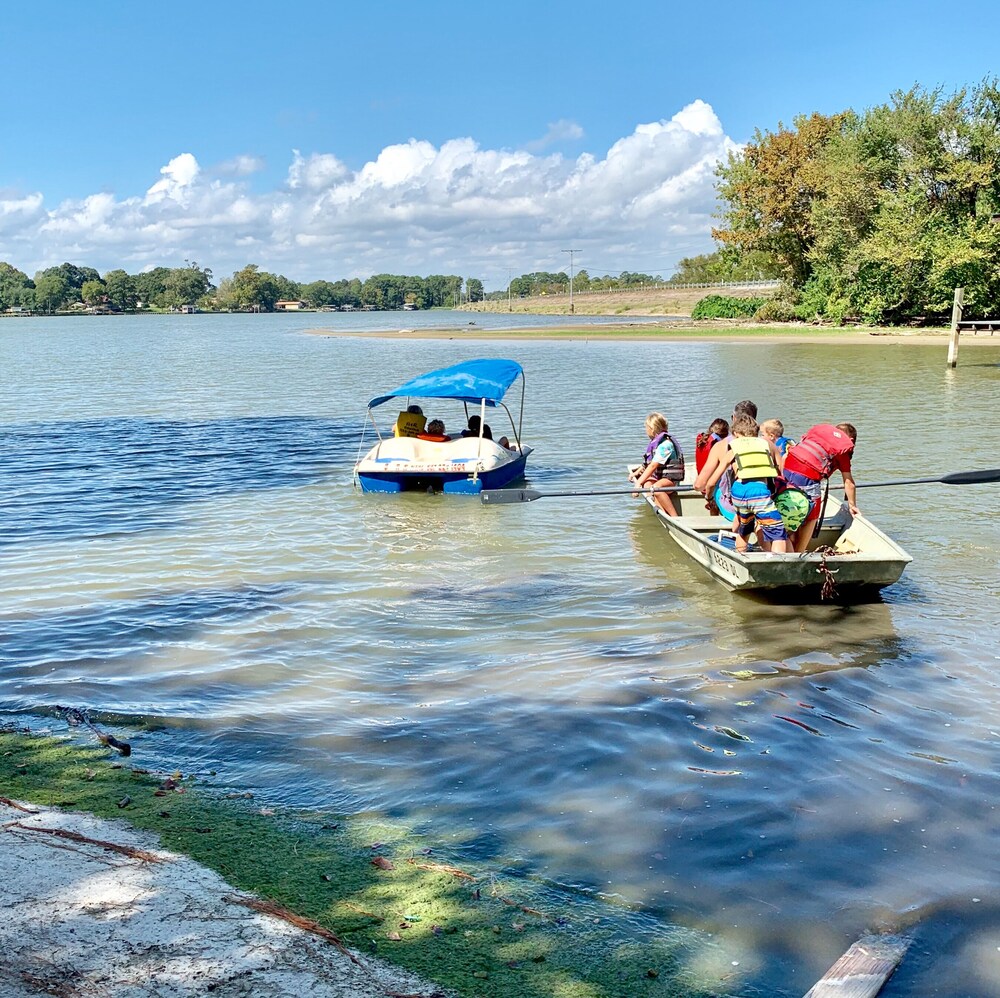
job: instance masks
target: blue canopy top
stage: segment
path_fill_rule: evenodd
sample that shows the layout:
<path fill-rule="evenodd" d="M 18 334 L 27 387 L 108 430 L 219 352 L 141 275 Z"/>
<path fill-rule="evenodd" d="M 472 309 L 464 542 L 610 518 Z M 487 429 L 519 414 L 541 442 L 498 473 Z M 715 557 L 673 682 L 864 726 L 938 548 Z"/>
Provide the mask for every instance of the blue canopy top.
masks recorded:
<path fill-rule="evenodd" d="M 394 398 L 407 397 L 449 399 L 478 404 L 485 399 L 487 406 L 495 406 L 503 397 L 517 377 L 523 373 L 520 365 L 513 360 L 484 358 L 469 361 L 423 374 L 405 383 L 388 394 L 370 400 L 369 408 L 374 408 Z"/>

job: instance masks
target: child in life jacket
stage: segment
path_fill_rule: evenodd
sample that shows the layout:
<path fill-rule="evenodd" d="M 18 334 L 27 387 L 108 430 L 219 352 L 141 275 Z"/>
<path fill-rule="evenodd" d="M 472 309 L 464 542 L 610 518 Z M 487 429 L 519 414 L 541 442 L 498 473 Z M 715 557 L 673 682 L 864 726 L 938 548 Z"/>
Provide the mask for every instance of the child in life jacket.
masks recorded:
<path fill-rule="evenodd" d="M 676 439 L 669 433 L 667 419 L 661 414 L 655 411 L 646 418 L 645 426 L 649 442 L 645 451 L 643 465 L 632 472 L 628 478 L 640 487 L 667 488 L 679 484 L 684 477 L 685 465 L 683 453 Z M 677 512 L 669 493 L 658 493 L 652 498 L 667 515 L 676 516 Z"/>
<path fill-rule="evenodd" d="M 696 472 L 700 473 L 714 444 L 729 435 L 729 424 L 725 419 L 717 418 L 710 425 L 706 431 L 697 435 L 695 452 Z"/>
<path fill-rule="evenodd" d="M 788 550 L 788 535 L 781 515 L 774 502 L 773 491 L 780 475 L 778 452 L 771 442 L 758 435 L 759 427 L 755 419 L 747 413 L 739 413 L 734 417 L 728 453 L 709 481 L 710 488 L 730 465 L 733 469 L 731 497 L 735 512 L 734 523 L 736 551 L 744 552 L 748 549 L 747 538 L 756 527 L 761 549 L 783 555 Z"/>
<path fill-rule="evenodd" d="M 720 441 L 726 439 L 730 434 L 729 423 L 725 419 L 717 418 L 710 425 L 707 431 L 697 435 L 695 455 L 696 465 L 696 473 L 700 474 L 714 445 Z M 705 507 L 710 516 L 720 515 L 720 510 L 713 495 L 705 499 Z"/>
<path fill-rule="evenodd" d="M 822 483 L 836 471 L 840 471 L 844 480 L 845 497 L 852 515 L 858 515 L 856 488 L 851 466 L 857 438 L 856 428 L 847 422 L 835 425 L 819 424 L 810 428 L 798 443 L 790 448 L 784 464 L 784 478 L 791 485 L 804 491 L 812 504 L 807 519 L 793 535 L 795 552 L 802 552 L 806 550 L 813 536 L 823 502 Z"/>
<path fill-rule="evenodd" d="M 711 448 L 704 465 L 698 473 L 693 487 L 705 495 L 707 508 L 718 510 L 725 519 L 733 519 L 732 505 L 729 494 L 732 480 L 732 472 L 722 463 L 729 453 L 729 442 L 732 436 L 727 436 L 715 443 Z M 756 421 L 758 406 L 751 400 L 743 400 L 734 405 L 732 421 L 741 413 L 748 414 Z M 713 483 L 712 488 L 708 486 L 709 480 Z"/>
<path fill-rule="evenodd" d="M 771 418 L 760 423 L 760 435 L 774 444 L 783 461 L 789 449 L 796 441 L 784 435 L 784 429 L 782 421 L 776 418 Z"/>

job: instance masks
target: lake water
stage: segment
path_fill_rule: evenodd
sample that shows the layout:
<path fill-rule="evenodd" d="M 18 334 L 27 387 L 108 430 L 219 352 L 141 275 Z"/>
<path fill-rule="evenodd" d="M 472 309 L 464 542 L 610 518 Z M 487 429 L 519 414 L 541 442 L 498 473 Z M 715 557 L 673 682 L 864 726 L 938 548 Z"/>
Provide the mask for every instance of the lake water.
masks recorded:
<path fill-rule="evenodd" d="M 913 922 L 916 943 L 884 995 L 1000 995 L 1000 652 L 997 647 L 1000 523 L 990 486 L 862 489 L 860 507 L 915 557 L 900 582 L 871 604 L 779 606 L 727 593 L 678 553 L 645 505 L 626 497 L 554 499 L 491 509 L 465 497 L 360 495 L 350 480 L 367 399 L 421 371 L 477 356 L 510 356 L 526 367 L 529 482 L 540 490 L 615 487 L 644 446 L 643 417 L 659 408 L 683 443 L 744 397 L 797 434 L 814 422 L 850 420 L 860 428 L 855 470 L 860 483 L 1000 466 L 994 428 L 1000 405 L 1000 346 L 964 350 L 958 369 L 945 369 L 946 346 L 503 340 L 503 330 L 530 317 L 475 316 L 498 336 L 489 342 L 310 336 L 303 330 L 466 325 L 466 316 L 396 315 L 200 316 L 5 321 L 0 333 L 0 711 L 23 718 L 60 703 L 163 722 L 158 732 L 133 736 L 136 755 L 219 772 L 219 779 L 280 805 L 379 810 L 453 843 L 458 856 L 520 865 L 546 882 L 632 904 L 652 918 L 707 928 L 733 962 L 732 994 L 800 995 L 865 928 Z"/>

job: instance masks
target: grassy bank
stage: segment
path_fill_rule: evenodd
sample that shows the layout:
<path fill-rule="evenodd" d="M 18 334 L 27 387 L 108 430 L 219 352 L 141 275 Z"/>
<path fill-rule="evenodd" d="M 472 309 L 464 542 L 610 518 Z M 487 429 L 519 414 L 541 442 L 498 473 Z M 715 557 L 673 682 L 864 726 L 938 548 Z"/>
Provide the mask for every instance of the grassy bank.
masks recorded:
<path fill-rule="evenodd" d="M 573 294 L 574 313 L 591 315 L 636 316 L 689 316 L 698 301 L 710 294 L 717 293 L 735 296 L 750 296 L 769 297 L 773 292 L 772 288 L 744 288 L 734 286 L 722 288 L 662 288 L 640 289 L 616 292 L 587 292 Z M 533 314 L 549 314 L 570 315 L 570 296 L 566 293 L 522 298 L 502 299 L 471 303 L 461 306 L 461 311 Z"/>
<path fill-rule="evenodd" d="M 189 856 L 223 875 L 232 885 L 274 901 L 325 926 L 361 953 L 373 953 L 464 995 L 486 998 L 515 995 L 525 998 L 610 998 L 614 996 L 704 996 L 721 994 L 739 982 L 727 980 L 731 967 L 714 945 L 687 929 L 638 925 L 629 914 L 550 887 L 509 870 L 483 868 L 440 853 L 436 844 L 399 826 L 370 816 L 275 812 L 246 795 L 213 793 L 210 779 L 149 772 L 95 744 L 0 728 L 0 796 L 118 819 L 157 834 L 165 847 Z"/>

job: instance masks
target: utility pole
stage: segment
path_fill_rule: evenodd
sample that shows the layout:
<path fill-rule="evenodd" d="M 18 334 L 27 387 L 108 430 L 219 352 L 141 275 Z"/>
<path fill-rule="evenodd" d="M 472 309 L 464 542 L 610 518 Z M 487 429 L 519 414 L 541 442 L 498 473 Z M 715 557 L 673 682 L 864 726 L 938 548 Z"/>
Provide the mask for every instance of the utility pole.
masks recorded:
<path fill-rule="evenodd" d="M 508 312 L 512 312 L 511 289 L 511 270 L 512 269 L 508 268 Z"/>
<path fill-rule="evenodd" d="M 562 250 L 570 255 L 570 280 L 569 303 L 569 308 L 570 314 L 574 314 L 573 291 L 573 282 L 574 268 L 573 264 L 574 260 L 574 254 L 580 251 L 575 249 Z"/>

